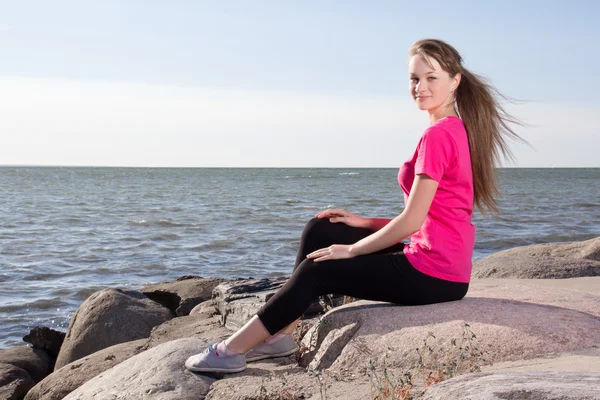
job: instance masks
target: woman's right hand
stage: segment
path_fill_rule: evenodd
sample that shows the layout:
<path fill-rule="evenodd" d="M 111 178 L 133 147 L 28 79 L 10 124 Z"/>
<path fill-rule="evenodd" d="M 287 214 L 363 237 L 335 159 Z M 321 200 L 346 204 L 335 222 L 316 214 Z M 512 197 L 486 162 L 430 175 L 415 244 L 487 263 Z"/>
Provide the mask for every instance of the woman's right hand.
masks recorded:
<path fill-rule="evenodd" d="M 318 213 L 316 215 L 317 218 L 329 218 L 329 221 L 333 223 L 341 222 L 347 225 L 352 227 L 356 227 L 365 228 L 368 222 L 366 218 L 361 217 L 343 209 L 329 209 Z"/>

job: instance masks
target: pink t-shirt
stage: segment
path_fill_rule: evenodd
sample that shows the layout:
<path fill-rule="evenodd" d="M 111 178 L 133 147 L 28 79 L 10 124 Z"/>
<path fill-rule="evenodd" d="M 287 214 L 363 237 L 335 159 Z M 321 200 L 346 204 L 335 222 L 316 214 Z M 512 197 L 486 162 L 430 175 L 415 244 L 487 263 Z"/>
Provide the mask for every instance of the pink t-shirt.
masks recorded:
<path fill-rule="evenodd" d="M 461 118 L 450 116 L 437 121 L 425 131 L 412 158 L 402 165 L 398 174 L 398 181 L 404 193 L 405 205 L 416 174 L 425 174 L 439 183 L 435 196 L 422 227 L 410 237 L 410 243 L 405 245 L 404 252 L 410 262 L 417 270 L 434 277 L 455 282 L 469 282 L 472 268 L 472 259 L 475 241 L 475 227 L 472 222 L 474 194 L 470 155 L 467 134 Z"/>

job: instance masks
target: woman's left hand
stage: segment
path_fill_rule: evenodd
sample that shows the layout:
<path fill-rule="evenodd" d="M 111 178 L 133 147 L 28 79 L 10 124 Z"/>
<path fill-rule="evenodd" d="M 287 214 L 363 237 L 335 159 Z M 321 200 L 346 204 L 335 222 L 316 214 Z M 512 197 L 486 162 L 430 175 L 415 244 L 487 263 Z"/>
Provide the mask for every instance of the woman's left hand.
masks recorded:
<path fill-rule="evenodd" d="M 343 245 L 335 244 L 328 247 L 317 250 L 311 253 L 306 256 L 308 258 L 314 259 L 315 262 L 330 260 L 343 259 L 353 258 L 355 256 L 350 252 L 351 245 Z"/>

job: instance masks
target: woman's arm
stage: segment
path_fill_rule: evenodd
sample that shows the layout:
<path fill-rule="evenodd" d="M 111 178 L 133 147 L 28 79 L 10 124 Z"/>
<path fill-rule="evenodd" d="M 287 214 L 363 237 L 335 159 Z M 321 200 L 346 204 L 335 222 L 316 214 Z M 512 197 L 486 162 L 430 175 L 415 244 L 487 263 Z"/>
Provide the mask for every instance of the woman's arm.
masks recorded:
<path fill-rule="evenodd" d="M 434 180 L 425 174 L 416 175 L 408 198 L 406 207 L 401 214 L 393 219 L 389 223 L 382 224 L 384 219 L 369 219 L 370 221 L 375 220 L 374 225 L 379 223 L 384 225 L 381 228 L 372 234 L 350 246 L 350 252 L 355 256 L 372 253 L 391 246 L 401 241 L 415 232 L 419 230 L 424 222 L 438 187 L 438 182 Z"/>
<path fill-rule="evenodd" d="M 374 231 L 378 231 L 379 230 L 388 224 L 393 219 L 379 218 L 366 218 L 365 226 L 364 227 Z"/>

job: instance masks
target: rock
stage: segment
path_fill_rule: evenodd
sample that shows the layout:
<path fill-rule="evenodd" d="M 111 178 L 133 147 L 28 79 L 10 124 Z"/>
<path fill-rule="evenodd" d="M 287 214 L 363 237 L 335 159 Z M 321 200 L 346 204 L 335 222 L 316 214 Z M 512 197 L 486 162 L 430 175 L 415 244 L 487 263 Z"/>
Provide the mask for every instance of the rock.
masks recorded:
<path fill-rule="evenodd" d="M 540 244 L 518 247 L 498 252 L 479 260 L 474 263 L 472 277 L 477 278 L 547 278 L 558 279 L 589 276 L 600 276 L 600 237 L 580 242 L 552 243 Z"/>
<path fill-rule="evenodd" d="M 148 337 L 152 328 L 172 318 L 172 312 L 146 297 L 141 292 L 117 289 L 105 289 L 92 294 L 77 310 L 70 323 L 67 333 L 56 362 L 55 370 L 83 357 L 116 344 L 127 342 Z"/>
<path fill-rule="evenodd" d="M 184 364 L 188 357 L 201 351 L 208 345 L 210 341 L 194 338 L 186 338 L 165 343 L 130 358 L 90 380 L 64 398 L 66 400 L 123 399 L 144 399 L 165 400 L 169 399 L 188 400 L 196 400 L 204 398 L 215 378 L 207 375 L 196 374 L 185 369 Z"/>
<path fill-rule="evenodd" d="M 40 348 L 53 358 L 56 359 L 66 334 L 47 327 L 38 326 L 32 329 L 29 334 L 23 337 L 24 341 L 33 345 L 34 348 Z"/>
<path fill-rule="evenodd" d="M 51 374 L 36 385 L 28 393 L 24 400 L 60 400 L 79 387 L 96 376 L 135 355 L 140 353 L 148 348 L 148 339 L 142 339 L 134 341 L 123 343 L 109 347 L 77 360 L 64 366 Z"/>
<path fill-rule="evenodd" d="M 215 287 L 213 294 L 213 300 L 216 308 L 221 316 L 221 323 L 228 328 L 235 331 L 242 327 L 245 323 L 253 317 L 256 313 L 277 291 L 287 281 L 289 277 L 278 277 L 276 278 L 252 279 L 241 279 L 222 283 Z M 323 311 L 323 306 L 316 300 L 305 312 L 303 318 L 311 318 Z M 339 295 L 333 295 L 327 298 L 327 305 L 337 306 L 343 303 L 343 296 Z"/>
<path fill-rule="evenodd" d="M 0 363 L 0 399 L 7 400 L 21 400 L 25 395 L 35 384 L 35 383 L 28 373 L 24 370 L 13 365 Z"/>
<path fill-rule="evenodd" d="M 527 371 L 560 371 L 583 372 L 592 372 L 600 375 L 600 347 L 596 347 L 589 349 L 585 349 L 561 354 L 555 357 L 542 357 L 524 360 L 501 362 L 482 368 L 482 372 L 504 372 Z"/>
<path fill-rule="evenodd" d="M 168 321 L 154 328 L 151 333 L 149 340 L 149 347 L 154 347 L 160 344 L 182 338 L 193 337 L 206 339 L 213 343 L 223 340 L 230 336 L 232 332 L 221 326 L 219 322 L 218 318 L 206 318 L 202 316 L 191 316 L 178 317 Z"/>
<path fill-rule="evenodd" d="M 424 400 L 501 400 L 512 399 L 517 400 L 521 399 L 542 400 L 569 400 L 600 399 L 600 375 L 592 373 L 568 372 L 530 371 L 532 372 L 486 373 L 470 374 L 454 378 L 429 387 L 422 398 Z"/>
<path fill-rule="evenodd" d="M 189 316 L 201 316 L 205 318 L 209 318 L 215 315 L 218 311 L 215 306 L 213 300 L 208 300 L 197 305 L 190 311 Z"/>
<path fill-rule="evenodd" d="M 191 337 L 203 337 L 211 343 L 220 341 L 230 336 L 232 332 L 221 326 L 217 318 L 206 318 L 202 316 L 186 316 L 174 318 L 153 328 L 149 338 L 115 345 L 68 364 L 50 375 L 31 390 L 25 400 L 56 400 L 61 399 L 89 380 L 129 358 L 146 350 L 176 339 Z"/>
<path fill-rule="evenodd" d="M 483 297 L 521 301 L 570 309 L 600 317 L 600 277 L 585 277 L 581 278 L 559 279 L 475 279 L 471 283 L 466 297 Z"/>
<path fill-rule="evenodd" d="M 356 332 L 360 326 L 356 323 L 346 325 L 341 328 L 329 331 L 319 347 L 319 351 L 315 353 L 314 357 L 310 363 L 309 370 L 322 370 L 330 367 L 339 355 L 344 347 Z"/>
<path fill-rule="evenodd" d="M 360 301 L 339 307 L 329 312 L 304 337 L 303 343 L 307 346 L 312 338 L 317 345 L 302 355 L 301 365 L 308 366 L 315 355 L 329 350 L 320 348 L 328 345 L 325 339 L 331 331 L 358 323 L 358 328 L 352 337 L 345 336 L 347 343 L 337 340 L 334 345 L 344 348 L 328 370 L 336 372 L 347 370 L 359 372 L 368 370 L 372 362 L 380 367 L 385 359 L 389 367 L 402 374 L 417 365 L 418 358 L 417 348 L 421 348 L 426 340 L 428 345 L 424 350 L 433 368 L 463 357 L 469 358 L 471 364 L 484 365 L 502 361 L 522 359 L 588 348 L 600 343 L 600 319 L 592 315 L 564 308 L 503 299 L 468 297 L 460 301 L 421 306 L 395 306 L 387 303 Z M 529 291 L 530 298 L 535 299 L 537 293 Z M 505 287 L 504 292 L 510 295 L 511 287 Z M 600 298 L 595 297 L 596 305 L 600 304 Z M 469 366 L 461 360 L 462 366 Z M 468 345 L 470 350 L 463 350 Z"/>
<path fill-rule="evenodd" d="M 216 286 L 226 280 L 222 279 L 196 277 L 194 276 L 184 276 L 173 282 L 165 282 L 152 285 L 146 287 L 141 290 L 147 297 L 159 303 L 173 311 L 178 316 L 183 316 L 188 315 L 195 306 L 207 300 L 211 299 L 213 290 Z"/>
<path fill-rule="evenodd" d="M 0 363 L 12 365 L 27 372 L 34 382 L 39 382 L 52 371 L 53 361 L 45 351 L 27 346 L 22 346 L 18 347 L 5 349 L 0 350 Z"/>

